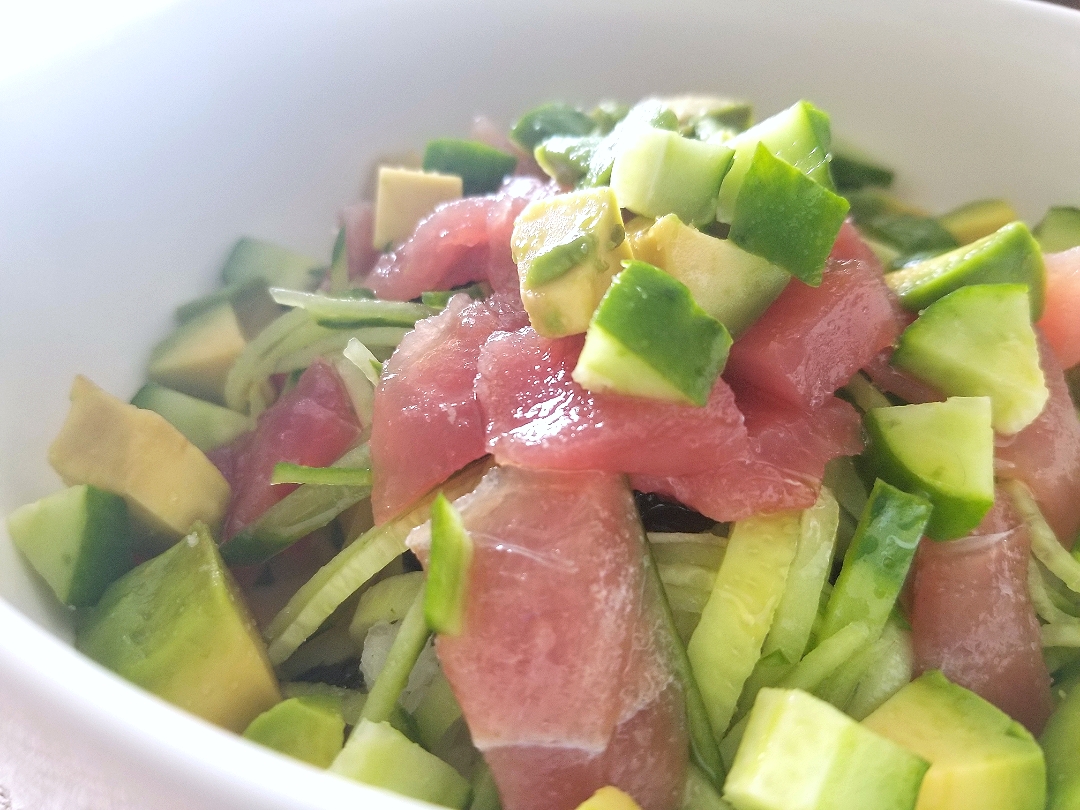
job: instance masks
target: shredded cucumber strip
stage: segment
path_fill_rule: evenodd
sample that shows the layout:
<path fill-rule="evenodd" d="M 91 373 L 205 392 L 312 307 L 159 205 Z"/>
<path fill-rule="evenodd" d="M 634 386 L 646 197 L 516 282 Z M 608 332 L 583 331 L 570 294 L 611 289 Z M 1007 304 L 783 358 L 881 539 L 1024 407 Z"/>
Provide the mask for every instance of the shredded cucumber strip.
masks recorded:
<path fill-rule="evenodd" d="M 420 742 L 430 750 L 435 748 L 455 722 L 462 718 L 462 712 L 446 676 L 440 668 L 425 691 L 413 715 L 417 725 Z"/>
<path fill-rule="evenodd" d="M 1031 601 L 1038 615 L 1045 621 L 1051 624 L 1075 625 L 1080 626 L 1080 620 L 1060 609 L 1051 597 L 1041 571 L 1033 557 L 1029 562 L 1028 571 L 1028 585 Z"/>
<path fill-rule="evenodd" d="M 430 635 L 424 617 L 424 601 L 425 587 L 422 583 L 412 604 L 402 620 L 389 651 L 385 662 L 374 683 L 369 685 L 369 693 L 361 713 L 361 718 L 376 722 L 388 721 L 396 706 L 400 697 L 408 682 L 409 676 Z"/>
<path fill-rule="evenodd" d="M 1042 514 L 1034 498 L 1025 484 L 1017 480 L 1003 482 L 1002 486 L 1009 494 L 1028 526 L 1031 536 L 1033 554 L 1050 572 L 1056 576 L 1072 591 L 1080 593 L 1080 563 L 1063 548 Z"/>
<path fill-rule="evenodd" d="M 342 486 L 365 486 L 371 484 L 371 468 L 341 467 L 314 467 L 286 462 L 280 462 L 274 465 L 271 477 L 271 484 L 300 484 Z"/>
<path fill-rule="evenodd" d="M 484 463 L 470 466 L 424 498 L 411 510 L 399 518 L 371 529 L 341 551 L 300 588 L 268 626 L 265 633 L 270 661 L 276 665 L 282 662 L 328 618 L 332 612 L 376 574 L 406 550 L 405 539 L 411 530 L 428 519 L 430 504 L 439 490 L 452 499 L 472 490 L 490 464 Z"/>
<path fill-rule="evenodd" d="M 344 357 L 360 370 L 373 387 L 377 388 L 382 370 L 382 365 L 370 350 L 358 339 L 352 336 L 343 351 Z"/>
<path fill-rule="evenodd" d="M 732 810 L 731 806 L 724 801 L 719 791 L 709 781 L 699 768 L 690 762 L 687 770 L 686 781 L 680 810 Z"/>
<path fill-rule="evenodd" d="M 673 610 L 701 613 L 711 593 L 717 570 L 686 563 L 661 563 L 656 567 Z"/>
<path fill-rule="evenodd" d="M 850 380 L 844 390 L 851 396 L 857 408 L 864 412 L 874 408 L 891 406 L 892 402 L 869 380 L 859 371 Z"/>
<path fill-rule="evenodd" d="M 249 392 L 254 376 L 253 371 L 263 356 L 284 340 L 294 331 L 310 322 L 309 316 L 303 310 L 295 310 L 286 313 L 275 319 L 252 340 L 246 346 L 234 363 L 228 374 L 224 391 L 224 398 L 227 406 L 239 412 L 247 413 Z"/>
<path fill-rule="evenodd" d="M 1070 623 L 1068 624 L 1049 624 L 1041 626 L 1042 647 L 1080 647 L 1080 623 Z"/>
<path fill-rule="evenodd" d="M 861 721 L 913 679 L 915 666 L 913 642 L 910 631 L 900 627 L 898 623 L 890 621 L 875 646 L 878 652 L 864 676 L 859 682 L 845 710 L 853 718 Z"/>
<path fill-rule="evenodd" d="M 414 571 L 384 578 L 370 587 L 361 595 L 348 631 L 356 643 L 362 645 L 368 631 L 379 622 L 392 622 L 402 620 L 415 599 L 424 581 L 424 572 Z"/>
<path fill-rule="evenodd" d="M 327 295 L 323 293 L 302 291 L 276 287 L 271 287 L 268 292 L 277 304 L 306 310 L 318 322 L 324 325 L 352 327 L 367 326 L 395 326 L 412 328 L 416 321 L 438 313 L 438 309 L 422 304 L 357 297 L 346 295 Z"/>

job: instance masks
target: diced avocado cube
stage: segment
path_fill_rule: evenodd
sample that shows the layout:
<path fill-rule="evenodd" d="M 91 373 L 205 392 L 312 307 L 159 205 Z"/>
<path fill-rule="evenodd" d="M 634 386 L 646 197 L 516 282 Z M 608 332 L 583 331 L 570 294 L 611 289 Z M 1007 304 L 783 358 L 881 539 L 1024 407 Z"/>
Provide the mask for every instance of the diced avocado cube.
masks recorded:
<path fill-rule="evenodd" d="M 921 311 L 945 295 L 963 286 L 975 284 L 1014 283 L 1028 285 L 1032 320 L 1037 320 L 1042 311 L 1046 280 L 1046 272 L 1039 245 L 1023 223 L 1013 221 L 990 234 L 962 247 L 909 265 L 885 275 L 886 283 L 899 297 L 906 309 Z"/>
<path fill-rule="evenodd" d="M 1056 206 L 1050 208 L 1036 227 L 1033 233 L 1045 253 L 1051 253 L 1064 251 L 1080 245 L 1080 208 L 1065 206 Z"/>
<path fill-rule="evenodd" d="M 592 391 L 607 391 L 703 406 L 726 361 L 732 341 L 726 327 L 699 308 L 686 286 L 658 268 L 640 261 L 630 261 L 614 280 L 598 306 L 588 329 L 584 346 L 572 375 L 575 382 Z"/>
<path fill-rule="evenodd" d="M 83 607 L 95 604 L 108 585 L 133 567 L 132 540 L 126 504 L 119 496 L 88 485 L 77 485 L 16 509 L 8 518 L 7 525 L 12 541 L 65 605 Z"/>
<path fill-rule="evenodd" d="M 724 797 L 737 810 L 909 810 L 915 807 L 920 785 L 929 765 L 928 761 L 860 724 L 827 703 L 801 691 L 766 688 L 759 692 L 734 762 L 724 785 Z"/>
<path fill-rule="evenodd" d="M 254 428 L 255 424 L 252 418 L 218 405 L 151 382 L 143 386 L 136 394 L 131 403 L 137 407 L 153 411 L 164 417 L 198 448 L 204 452 L 228 442 L 245 432 Z"/>
<path fill-rule="evenodd" d="M 597 790 L 591 797 L 580 804 L 575 810 L 641 810 L 636 801 L 628 794 L 614 786 L 608 785 Z"/>
<path fill-rule="evenodd" d="M 823 268 L 848 211 L 848 202 L 786 162 L 772 155 L 763 144 L 759 144 L 744 176 L 732 215 L 729 237 L 734 244 L 783 268 L 797 278 L 813 286 L 820 284 Z"/>
<path fill-rule="evenodd" d="M 177 308 L 176 317 L 178 323 L 182 324 L 226 302 L 232 305 L 242 333 L 246 339 L 250 340 L 284 311 L 269 295 L 267 282 L 260 278 L 255 278 L 244 281 L 233 282 L 210 294 L 189 302 Z"/>
<path fill-rule="evenodd" d="M 461 516 L 443 494 L 439 492 L 431 506 L 431 540 L 427 570 L 427 586 L 424 599 L 424 614 L 427 625 L 431 630 L 444 635 L 457 635 L 461 633 L 465 619 L 469 574 L 473 553 L 473 542 L 462 521 Z"/>
<path fill-rule="evenodd" d="M 463 184 L 463 194 L 468 195 L 485 194 L 497 190 L 505 177 L 513 172 L 517 163 L 516 157 L 481 142 L 450 138 L 431 140 L 425 150 L 423 161 L 423 171 L 461 176 Z"/>
<path fill-rule="evenodd" d="M 628 234 L 635 258 L 657 266 L 683 283 L 689 288 L 699 306 L 726 326 L 733 337 L 737 337 L 754 323 L 783 290 L 791 279 L 790 274 L 760 257 L 745 251 L 729 240 L 713 237 L 681 222 L 677 216 L 670 214 L 659 219 L 650 227 L 635 231 L 628 228 Z"/>
<path fill-rule="evenodd" d="M 947 401 L 871 409 L 865 415 L 865 426 L 870 439 L 869 462 L 875 475 L 901 489 L 921 495 L 931 502 L 933 509 L 925 534 L 936 540 L 948 540 L 965 536 L 979 524 L 994 502 L 994 436 L 991 424 L 991 404 L 988 397 L 951 397 Z"/>
<path fill-rule="evenodd" d="M 991 398 L 993 427 L 998 433 L 1013 434 L 1030 424 L 1041 412 L 1049 396 L 1040 364 L 1036 337 L 1030 319 L 1031 308 L 1026 284 L 980 284 L 962 287 L 932 303 L 902 334 L 892 358 L 893 364 L 924 380 L 948 396 L 987 396 Z"/>
<path fill-rule="evenodd" d="M 610 184 L 621 206 L 641 215 L 659 217 L 673 213 L 685 222 L 701 226 L 714 220 L 717 194 L 724 176 L 731 165 L 734 151 L 724 146 L 693 140 L 667 130 L 645 128 L 624 139 L 613 161 Z"/>
<path fill-rule="evenodd" d="M 345 723 L 340 713 L 332 708 L 330 701 L 308 698 L 293 697 L 280 702 L 255 718 L 242 734 L 245 738 L 320 768 L 328 768 L 343 747 Z"/>
<path fill-rule="evenodd" d="M 941 224 L 956 240 L 961 246 L 991 234 L 1003 227 L 1020 219 L 1015 209 L 1006 201 L 1001 199 L 987 199 L 974 201 L 960 206 L 940 216 L 939 220 Z"/>
<path fill-rule="evenodd" d="M 1047 722 L 1039 741 L 1045 756 L 1047 773 L 1047 810 L 1073 810 L 1080 805 L 1080 771 L 1076 766 L 1076 753 L 1080 748 L 1080 689 L 1076 688 L 1079 681 L 1074 677 L 1054 691 L 1064 691 L 1065 696 Z"/>
<path fill-rule="evenodd" d="M 918 810 L 964 810 L 977 807 L 981 810 L 1042 810 L 1046 805 L 1046 768 L 1042 751 L 1029 732 L 993 705 L 969 690 L 950 682 L 938 671 L 930 671 L 904 687 L 863 721 L 866 727 L 891 740 L 930 762 L 930 767 L 923 780 L 918 801 Z M 1075 768 L 1075 752 L 1073 748 L 1069 767 Z"/>
<path fill-rule="evenodd" d="M 76 634 L 76 646 L 86 655 L 137 685 L 206 720 L 239 733 L 256 717 L 282 699 L 261 638 L 206 526 L 196 525 L 192 532 L 163 553 L 137 567 L 111 585 Z"/>
<path fill-rule="evenodd" d="M 135 523 L 148 532 L 159 550 L 187 532 L 197 520 L 216 527 L 223 521 L 230 494 L 229 484 L 206 456 L 160 415 L 124 402 L 103 391 L 86 378 L 77 376 L 71 390 L 71 407 L 64 425 L 49 449 L 49 462 L 67 484 L 89 484 L 124 497 Z"/>
<path fill-rule="evenodd" d="M 403 242 L 412 234 L 419 221 L 428 216 L 438 204 L 460 198 L 463 192 L 463 181 L 460 176 L 405 168 L 382 166 L 378 170 L 373 237 L 373 246 L 378 250 L 386 251 Z"/>
<path fill-rule="evenodd" d="M 844 558 L 842 567 L 824 610 L 824 618 L 818 633 L 818 639 L 827 639 L 851 624 L 862 623 L 870 629 L 870 638 L 876 638 L 884 626 L 897 600 L 919 544 L 931 515 L 932 505 L 920 496 L 904 492 L 879 479 L 875 483 Z"/>
<path fill-rule="evenodd" d="M 533 109 L 521 117 L 512 127 L 509 134 L 512 139 L 525 149 L 531 150 L 544 141 L 554 136 L 583 136 L 591 134 L 597 126 L 594 120 L 576 108 L 563 103 L 549 103 Z"/>
<path fill-rule="evenodd" d="M 832 190 L 832 181 L 829 168 L 831 153 L 831 129 L 827 115 L 807 101 L 800 101 L 790 107 L 758 123 L 726 142 L 735 152 L 733 163 L 723 182 L 719 195 L 717 219 L 730 223 L 739 192 L 759 144 L 765 145 L 769 152 L 827 188 Z"/>
<path fill-rule="evenodd" d="M 325 269 L 319 262 L 285 247 L 263 240 L 243 236 L 236 244 L 227 259 L 222 270 L 222 282 L 227 285 L 240 285 L 260 279 L 268 286 L 278 286 L 293 289 L 315 289 Z"/>
<path fill-rule="evenodd" d="M 450 766 L 409 739 L 386 722 L 375 723 L 363 718 L 354 729 L 344 748 L 331 765 L 330 770 L 363 783 L 390 790 L 405 796 L 460 810 L 467 807 L 471 793 L 471 785 Z"/>
<path fill-rule="evenodd" d="M 226 378 L 233 365 L 248 343 L 230 302 L 222 302 L 179 326 L 152 350 L 147 375 L 152 381 L 202 399 L 223 403 Z"/>
<path fill-rule="evenodd" d="M 534 329 L 546 337 L 561 337 L 586 331 L 595 309 L 624 260 L 632 258 L 617 200 L 609 187 L 575 191 L 530 203 L 515 220 L 511 241 L 512 256 L 518 267 L 522 300 Z"/>

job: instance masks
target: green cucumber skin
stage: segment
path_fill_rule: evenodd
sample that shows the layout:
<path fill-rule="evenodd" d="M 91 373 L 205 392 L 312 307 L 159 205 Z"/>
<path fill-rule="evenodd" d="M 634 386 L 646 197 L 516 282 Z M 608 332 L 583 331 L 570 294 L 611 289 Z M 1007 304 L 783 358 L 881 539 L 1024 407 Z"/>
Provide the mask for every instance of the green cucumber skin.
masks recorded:
<path fill-rule="evenodd" d="M 431 504 L 431 541 L 427 571 L 427 586 L 423 606 L 423 615 L 430 629 L 445 636 L 461 634 L 465 621 L 469 574 L 473 555 L 473 544 L 460 515 L 446 497 L 440 493 Z"/>
<path fill-rule="evenodd" d="M 840 191 L 854 191 L 869 186 L 888 188 L 894 180 L 894 173 L 891 169 L 846 153 L 839 150 L 833 154 L 831 164 L 831 172 L 836 188 Z"/>
<path fill-rule="evenodd" d="M 847 201 L 805 175 L 793 166 L 772 155 L 763 144 L 758 144 L 736 200 L 729 237 L 736 245 L 783 268 L 812 287 L 820 284 L 824 265 L 849 209 Z"/>
<path fill-rule="evenodd" d="M 871 409 L 865 413 L 864 424 L 869 440 L 868 458 L 876 476 L 901 489 L 925 497 L 934 507 L 925 533 L 934 540 L 944 541 L 964 537 L 979 524 L 994 502 L 993 473 L 994 439 L 988 404 L 984 398 L 980 398 L 986 407 L 985 414 L 972 414 L 970 408 L 959 409 L 971 399 L 952 398 L 946 402 Z M 919 417 L 928 411 L 936 411 L 937 423 L 919 424 L 927 430 L 921 434 L 921 443 L 949 446 L 953 452 L 946 454 L 963 461 L 963 468 L 956 482 L 942 480 L 942 470 L 916 468 L 910 453 L 911 445 L 897 447 L 892 435 L 898 424 L 901 428 L 905 416 Z"/>
<path fill-rule="evenodd" d="M 498 189 L 506 176 L 514 171 L 517 163 L 516 157 L 481 142 L 451 138 L 431 140 L 427 145 L 423 158 L 422 170 L 459 175 L 463 181 L 463 194 L 467 196 L 490 193 Z"/>
<path fill-rule="evenodd" d="M 625 268 L 613 281 L 594 315 L 593 324 L 608 333 L 632 354 L 640 358 L 687 396 L 690 402 L 703 407 L 726 362 L 732 339 L 726 328 L 698 307 L 686 286 L 654 266 L 635 260 L 626 263 Z M 699 350 L 688 354 L 690 346 Z"/>
<path fill-rule="evenodd" d="M 924 498 L 906 493 L 879 479 L 875 484 L 844 559 L 841 571 L 827 605 L 820 639 L 826 639 L 850 624 L 861 622 L 869 627 L 874 639 L 882 631 L 903 585 L 919 542 L 930 518 L 932 506 Z"/>
<path fill-rule="evenodd" d="M 899 297 L 903 306 L 912 311 L 921 311 L 934 302 L 961 287 L 975 284 L 1018 283 L 1028 284 L 1032 321 L 1038 320 L 1043 310 L 1045 292 L 1046 272 L 1040 247 L 1028 227 L 1019 221 L 1006 225 L 994 233 L 969 244 L 887 274 L 886 282 Z"/>
<path fill-rule="evenodd" d="M 1080 740 L 1080 689 L 1076 688 L 1079 682 L 1075 677 L 1065 686 L 1065 697 L 1050 718 L 1039 740 L 1045 756 L 1048 790 L 1047 810 L 1076 810 L 1080 805 L 1080 777 L 1076 769 L 1076 753 Z"/>

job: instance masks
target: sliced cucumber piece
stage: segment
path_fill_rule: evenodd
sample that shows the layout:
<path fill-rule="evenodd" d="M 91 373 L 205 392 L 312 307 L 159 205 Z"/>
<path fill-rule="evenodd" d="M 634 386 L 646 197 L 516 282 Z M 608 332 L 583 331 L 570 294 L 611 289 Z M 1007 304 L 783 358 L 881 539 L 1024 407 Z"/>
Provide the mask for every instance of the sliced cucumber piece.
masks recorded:
<path fill-rule="evenodd" d="M 313 259 L 281 246 L 264 240 L 244 237 L 237 242 L 224 264 L 221 274 L 223 283 L 227 285 L 260 280 L 267 284 L 295 289 L 312 289 L 316 287 L 326 269 Z"/>
<path fill-rule="evenodd" d="M 574 381 L 592 391 L 613 391 L 625 394 L 686 403 L 703 406 L 726 361 L 732 341 L 725 327 L 697 306 L 687 286 L 655 267 L 641 261 L 631 261 L 615 278 L 593 315 L 579 359 L 572 374 Z"/>
<path fill-rule="evenodd" d="M 77 607 L 83 607 L 95 604 L 109 585 L 134 566 L 132 535 L 125 501 L 121 497 L 89 485 L 79 485 L 65 489 L 17 509 L 8 516 L 7 525 L 13 543 L 64 604 Z"/>
<path fill-rule="evenodd" d="M 1080 208 L 1067 206 L 1056 206 L 1050 208 L 1044 217 L 1034 229 L 1034 235 L 1045 253 L 1061 252 L 1080 245 Z"/>
<path fill-rule="evenodd" d="M 243 733 L 245 738 L 320 768 L 328 768 L 342 748 L 344 743 L 345 723 L 340 713 L 326 706 L 324 701 L 294 697 L 282 701 L 254 719 Z"/>
<path fill-rule="evenodd" d="M 885 276 L 886 283 L 899 297 L 905 308 L 918 312 L 949 293 L 963 286 L 977 284 L 1016 283 L 1028 285 L 1032 320 L 1037 320 L 1042 312 L 1046 281 L 1046 272 L 1039 246 L 1026 226 L 1020 222 L 1011 222 L 989 235 L 951 251 L 906 266 Z"/>
<path fill-rule="evenodd" d="M 834 151 L 830 165 L 832 178 L 838 191 L 843 192 L 855 191 L 870 186 L 885 188 L 890 187 L 894 179 L 894 172 L 856 147 L 843 143 L 838 139 L 833 139 Z"/>
<path fill-rule="evenodd" d="M 462 712 L 449 683 L 440 668 L 425 691 L 413 714 L 417 727 L 420 742 L 430 750 L 435 749 L 452 725 L 462 718 Z"/>
<path fill-rule="evenodd" d="M 742 182 L 732 213 L 729 237 L 736 245 L 777 265 L 812 287 L 820 284 L 823 268 L 848 211 L 848 202 L 785 161 L 773 156 L 763 144 L 759 144 L 753 154 Z"/>
<path fill-rule="evenodd" d="M 424 572 L 414 571 L 385 578 L 373 584 L 362 593 L 349 628 L 349 634 L 358 645 L 362 645 L 368 631 L 378 622 L 394 622 L 402 619 L 414 601 L 425 578 Z"/>
<path fill-rule="evenodd" d="M 870 629 L 872 639 L 877 637 L 894 607 L 931 513 L 931 504 L 921 497 L 903 492 L 879 479 L 875 484 L 851 544 L 846 553 L 841 571 L 828 601 L 819 638 L 826 639 L 849 625 L 864 624 Z"/>
<path fill-rule="evenodd" d="M 431 504 L 431 540 L 427 570 L 428 582 L 423 607 L 424 616 L 428 627 L 435 632 L 446 635 L 459 635 L 464 627 L 469 575 L 473 554 L 473 542 L 463 523 L 460 515 L 441 492 Z"/>
<path fill-rule="evenodd" d="M 733 528 L 725 556 L 717 575 L 713 591 L 687 647 L 687 653 L 715 735 L 719 739 L 728 727 L 744 684 L 756 664 L 784 590 L 790 566 L 796 554 L 800 532 L 800 512 L 779 512 L 737 522 Z"/>
<path fill-rule="evenodd" d="M 895 254 L 894 261 L 885 264 L 907 263 L 908 257 L 934 255 L 958 247 L 957 241 L 936 218 L 919 209 L 907 205 L 891 194 L 879 189 L 868 188 L 849 194 L 850 212 L 861 232 L 870 239 L 888 246 Z"/>
<path fill-rule="evenodd" d="M 336 328 L 353 328 L 379 326 L 393 326 L 412 328 L 418 320 L 437 314 L 438 310 L 423 304 L 380 300 L 349 294 L 331 295 L 272 287 L 269 292 L 275 302 L 282 305 L 307 310 L 320 325 Z"/>
<path fill-rule="evenodd" d="M 463 192 L 466 196 L 489 193 L 498 189 L 505 177 L 513 172 L 517 163 L 516 157 L 479 141 L 445 138 L 428 142 L 423 159 L 424 171 L 457 175 L 462 178 Z"/>
<path fill-rule="evenodd" d="M 948 401 L 870 409 L 863 420 L 870 439 L 868 460 L 875 475 L 899 488 L 925 497 L 934 507 L 925 533 L 936 540 L 949 540 L 965 536 L 979 524 L 994 502 L 994 436 L 991 424 L 991 404 L 988 397 L 950 397 Z"/>
<path fill-rule="evenodd" d="M 305 484 L 329 486 L 369 486 L 371 482 L 371 468 L 343 467 L 313 467 L 286 462 L 280 462 L 274 465 L 271 477 L 271 484 Z"/>
<path fill-rule="evenodd" d="M 382 668 L 373 683 L 369 685 L 369 692 L 360 716 L 375 723 L 390 720 L 403 691 L 408 683 L 410 675 L 430 635 L 430 631 L 424 619 L 424 587 L 422 584 L 412 604 L 401 621 Z"/>
<path fill-rule="evenodd" d="M 588 135 L 594 131 L 596 124 L 588 115 L 569 105 L 562 103 L 549 103 L 533 109 L 521 117 L 512 127 L 509 134 L 511 139 L 527 150 L 531 150 L 544 141 L 554 136 L 581 136 Z"/>
<path fill-rule="evenodd" d="M 915 669 L 914 647 L 910 630 L 904 628 L 896 621 L 888 621 L 878 641 L 873 646 L 875 653 L 868 667 L 856 687 L 854 693 L 844 709 L 853 719 L 862 720 L 912 680 Z"/>
<path fill-rule="evenodd" d="M 958 244 L 965 245 L 992 234 L 1004 226 L 1019 220 L 1019 215 L 1007 201 L 1000 199 L 988 199 L 967 203 L 939 217 L 939 222 L 956 240 Z"/>
<path fill-rule="evenodd" d="M 1049 396 L 1040 364 L 1036 337 L 1031 322 L 1027 285 L 1013 284 L 981 284 L 962 287 L 931 304 L 902 334 L 892 358 L 893 364 L 924 380 L 948 396 L 989 397 L 992 405 L 993 429 L 1004 434 L 1013 434 L 1030 424 L 1041 412 Z"/>
<path fill-rule="evenodd" d="M 198 448 L 204 452 L 229 442 L 241 434 L 254 428 L 256 422 L 249 417 L 227 408 L 151 382 L 141 387 L 130 402 L 137 407 L 153 411 L 162 416 Z"/>

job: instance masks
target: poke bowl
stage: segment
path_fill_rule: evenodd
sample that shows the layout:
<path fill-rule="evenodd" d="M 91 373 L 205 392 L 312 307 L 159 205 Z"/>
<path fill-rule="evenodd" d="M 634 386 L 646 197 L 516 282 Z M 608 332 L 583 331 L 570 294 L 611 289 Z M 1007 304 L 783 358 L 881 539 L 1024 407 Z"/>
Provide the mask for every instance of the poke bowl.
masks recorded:
<path fill-rule="evenodd" d="M 558 103 L 595 129 L 547 132 L 593 149 L 628 113 L 604 102 L 614 100 L 635 109 L 639 99 L 705 98 L 748 101 L 758 123 L 793 110 L 827 117 L 835 149 L 860 170 L 892 172 L 887 193 L 872 186 L 860 196 L 829 191 L 835 223 L 822 263 L 849 212 L 877 252 L 865 260 L 906 270 L 1022 221 L 1027 246 L 1050 208 L 1080 206 L 1080 99 L 1080 13 L 1042 3 L 1011 0 L 876 2 L 733 2 L 621 3 L 616 15 L 607 4 L 556 0 L 542 8 L 474 2 L 327 3 L 295 5 L 180 2 L 135 24 L 104 43 L 28 73 L 0 80 L 0 267 L 7 285 L 0 312 L 0 504 L 6 516 L 61 489 L 49 449 L 66 424 L 72 380 L 83 374 L 95 383 L 87 397 L 110 396 L 127 403 L 146 381 L 152 350 L 173 332 L 177 308 L 212 294 L 238 239 L 286 246 L 292 254 L 316 257 L 316 268 L 333 267 L 339 227 L 363 200 L 376 196 L 375 165 L 404 166 L 415 175 L 425 146 L 436 139 L 483 139 L 522 164 L 542 149 L 543 182 L 555 174 L 565 195 L 589 171 L 545 140 L 506 136 L 525 113 Z M 81 648 L 90 651 L 88 610 L 66 608 L 0 525 L 0 807 L 318 808 L 423 806 L 381 787 L 333 774 L 254 744 L 127 682 L 73 647 L 78 622 Z M 900 252 L 888 227 L 867 225 L 884 198 L 907 206 L 891 213 L 938 228 L 971 201 L 1006 200 L 1009 212 L 972 238 Z M 617 202 L 619 258 L 661 262 L 656 227 L 666 212 Z M 1066 673 L 1080 633 L 1069 636 L 1075 604 L 1050 588 L 1036 607 L 1043 627 L 1062 625 L 1046 666 Z M 395 296 L 413 302 L 412 320 L 480 305 L 464 297 L 419 297 L 488 279 L 458 277 Z M 909 390 L 890 391 L 883 377 L 855 375 L 871 389 L 853 390 L 849 373 L 837 384 L 860 412 L 922 401 Z M 270 658 L 277 667 L 260 711 L 281 697 L 278 683 L 305 673 L 291 656 L 307 635 L 286 651 L 279 632 L 269 631 Z M 494 451 L 509 470 L 551 469 L 550 456 L 537 463 L 528 453 L 550 449 L 555 440 L 548 438 Z M 231 540 L 235 578 L 243 590 L 258 589 L 262 558 Z M 646 433 L 665 436 L 676 454 L 690 455 L 685 422 L 667 421 L 663 410 Z M 545 350 L 522 339 L 518 311 L 496 327 L 514 358 Z M 737 226 L 714 228 L 720 178 L 696 233 L 716 242 L 739 238 Z M 259 381 L 243 390 L 245 430 L 277 395 Z M 1053 585 L 1068 578 L 1071 568 L 1045 546 L 1033 569 Z M 376 364 L 351 362 L 361 379 L 380 373 L 403 334 L 366 353 Z M 560 497 L 591 497 L 593 509 L 612 493 L 590 479 L 576 478 Z M 706 143 L 709 138 L 689 133 L 685 117 L 667 127 L 650 125 L 649 137 Z M 689 545 L 685 509 L 671 526 L 645 523 L 675 544 Z M 514 380 L 524 372 L 489 351 L 485 361 L 495 381 Z M 515 499 L 511 473 L 486 480 L 495 505 Z M 886 478 L 897 453 L 880 452 L 875 474 L 850 466 L 854 480 Z M 719 516 L 705 520 L 717 544 L 730 543 L 730 527 L 745 520 Z M 709 754 L 683 752 L 665 767 L 708 771 Z M 467 527 L 479 538 L 476 492 L 457 504 Z M 439 647 L 444 669 L 473 655 L 453 651 L 454 629 L 445 624 L 448 643 Z M 934 301 L 902 307 L 889 311 L 908 328 Z M 750 162 L 754 151 L 715 148 L 708 159 Z M 586 716 L 602 701 L 591 693 L 564 698 Z M 582 637 L 604 641 L 605 612 L 598 610 Z M 972 524 L 927 530 L 957 538 L 971 530 L 991 506 L 986 504 Z M 251 606 L 264 631 L 283 605 Z M 398 517 L 417 493 L 375 515 L 380 524 Z M 420 532 L 409 536 L 425 566 L 431 542 Z M 734 131 L 714 142 L 727 143 L 750 124 L 712 115 Z M 703 388 L 678 390 L 685 402 L 710 393 L 717 368 Z M 666 467 L 631 469 L 624 463 L 617 472 L 664 478 Z M 301 311 L 300 299 L 279 293 L 270 306 Z M 574 194 L 632 182 L 609 165 L 613 178 Z M 151 561 L 172 545 L 165 542 L 139 550 L 139 561 Z M 912 592 L 899 593 L 906 567 L 893 594 L 910 620 Z M 302 575 L 307 579 L 351 538 L 342 539 Z M 550 188 L 528 201 L 538 212 L 557 198 Z M 382 573 L 384 583 L 396 577 L 423 578 L 413 567 Z M 690 497 L 658 486 L 660 506 Z M 220 724 L 244 731 L 251 708 Z M 412 446 L 402 455 L 439 456 L 438 447 Z M 353 258 L 343 235 L 336 250 L 338 265 Z M 520 269 L 530 248 L 515 236 L 514 251 Z M 448 673 L 467 717 L 473 705 Z M 362 327 L 383 336 L 397 325 L 381 323 Z M 468 720 L 474 740 L 495 734 Z M 228 715 L 241 701 L 236 692 L 222 699 Z M 488 396 L 519 397 L 492 382 Z M 448 536 L 455 512 L 431 532 Z M 325 467 L 342 453 L 331 459 L 301 462 L 306 468 Z M 1006 429 L 1015 435 L 1041 413 L 1042 402 L 1024 425 Z M 561 473 L 588 476 L 589 462 Z M 286 371 L 274 384 L 301 386 Z M 83 484 L 75 474 L 60 470 L 66 484 Z M 743 362 L 725 346 L 730 370 Z M 732 704 L 730 711 L 746 718 L 750 707 Z M 518 702 L 532 706 L 546 703 L 536 695 Z M 503 193 L 496 187 L 463 198 Z M 365 249 L 379 262 L 370 234 Z M 1034 502 L 1017 495 L 1018 511 Z M 570 519 L 556 508 L 549 520 Z M 371 300 L 352 295 L 349 307 Z M 719 563 L 713 550 L 696 553 Z M 744 109 L 733 101 L 723 115 Z M 853 535 L 860 515 L 849 515 Z M 988 403 L 978 417 L 991 420 Z M 373 519 L 357 510 L 359 524 Z M 864 442 L 861 426 L 852 441 Z M 320 616 L 308 636 L 328 618 Z M 899 333 L 886 341 L 891 352 Z"/>

